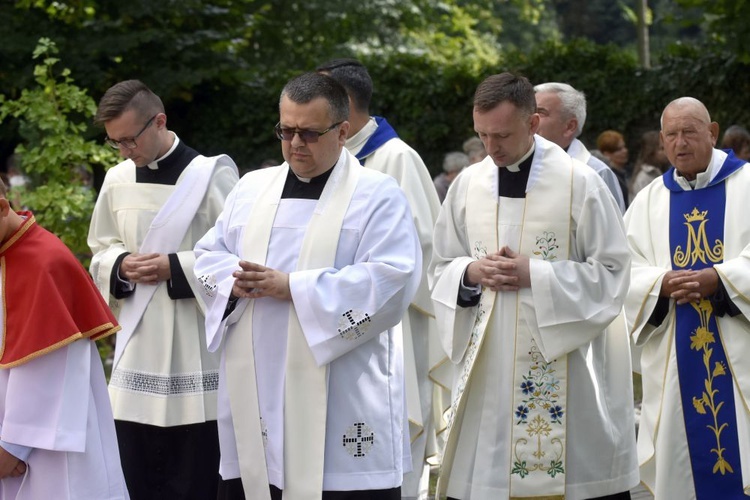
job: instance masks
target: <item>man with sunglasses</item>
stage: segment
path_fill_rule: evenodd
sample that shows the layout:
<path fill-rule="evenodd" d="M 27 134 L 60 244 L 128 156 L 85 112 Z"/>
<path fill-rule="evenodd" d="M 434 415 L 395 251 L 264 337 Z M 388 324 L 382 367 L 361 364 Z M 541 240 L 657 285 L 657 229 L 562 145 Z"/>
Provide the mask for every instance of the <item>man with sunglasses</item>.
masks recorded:
<path fill-rule="evenodd" d="M 431 349 L 437 347 L 437 335 L 433 309 L 426 278 L 426 267 L 431 258 L 433 229 L 440 206 L 440 201 L 428 170 L 418 153 L 398 137 L 397 133 L 383 117 L 370 115 L 370 104 L 373 91 L 373 82 L 365 66 L 355 59 L 333 59 L 317 67 L 317 71 L 329 75 L 346 88 L 350 104 L 350 125 L 345 146 L 365 168 L 377 170 L 395 178 L 407 197 L 420 240 L 424 263 L 420 287 L 402 321 L 405 349 L 406 389 L 413 470 L 405 475 L 402 493 L 404 499 L 425 498 L 428 492 L 429 466 L 425 460 L 438 454 L 432 410 L 434 385 L 428 377 Z"/>
<path fill-rule="evenodd" d="M 107 130 L 107 143 L 118 150 L 125 161 L 108 170 L 92 216 L 88 241 L 93 253 L 91 272 L 100 291 L 117 313 L 123 330 L 118 333 L 109 388 L 125 477 L 132 499 L 202 499 L 214 496 L 218 481 L 218 448 L 216 404 L 219 359 L 206 350 L 200 289 L 193 272 L 195 242 L 213 225 L 238 177 L 236 164 L 226 155 L 208 158 L 197 153 L 167 128 L 167 119 L 161 99 L 139 80 L 127 80 L 110 87 L 100 101 L 95 120 Z"/>
<path fill-rule="evenodd" d="M 281 94 L 276 130 L 285 162 L 280 166 L 257 170 L 245 175 L 228 198 L 225 208 L 215 225 L 196 246 L 196 272 L 207 302 L 206 329 L 210 350 L 222 350 L 219 391 L 219 429 L 221 444 L 221 482 L 218 497 L 223 500 L 249 499 L 400 500 L 403 468 L 409 464 L 408 434 L 404 403 L 403 347 L 398 326 L 418 287 L 422 262 L 419 242 L 406 198 L 392 177 L 362 167 L 344 147 L 349 127 L 349 105 L 345 89 L 333 79 L 320 73 L 307 73 L 288 81 Z"/>

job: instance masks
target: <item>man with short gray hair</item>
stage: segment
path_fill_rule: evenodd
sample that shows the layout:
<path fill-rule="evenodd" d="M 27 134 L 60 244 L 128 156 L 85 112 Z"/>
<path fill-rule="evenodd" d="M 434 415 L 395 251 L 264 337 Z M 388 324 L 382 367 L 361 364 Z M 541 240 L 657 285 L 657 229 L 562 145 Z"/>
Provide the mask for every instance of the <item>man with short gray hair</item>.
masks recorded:
<path fill-rule="evenodd" d="M 581 134 L 586 120 L 586 101 L 584 93 L 565 83 L 549 82 L 534 86 L 540 123 L 538 134 L 562 147 L 571 156 L 590 166 L 602 178 L 614 197 L 621 212 L 624 213 L 626 208 L 623 194 L 616 176 L 609 166 L 591 154 L 578 138 Z"/>
<path fill-rule="evenodd" d="M 434 184 L 441 204 L 444 200 L 450 185 L 463 168 L 467 167 L 471 163 L 469 157 L 465 154 L 461 152 L 450 152 L 445 155 L 443 163 L 443 172 L 434 178 Z"/>

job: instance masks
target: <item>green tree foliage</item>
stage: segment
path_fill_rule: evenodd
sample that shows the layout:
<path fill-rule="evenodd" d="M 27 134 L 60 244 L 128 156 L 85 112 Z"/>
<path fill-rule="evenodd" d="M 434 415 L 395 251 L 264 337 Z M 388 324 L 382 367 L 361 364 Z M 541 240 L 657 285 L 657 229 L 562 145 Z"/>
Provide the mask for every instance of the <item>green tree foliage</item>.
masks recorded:
<path fill-rule="evenodd" d="M 743 0 L 714 0 L 710 2 L 699 0 L 675 0 L 678 7 L 672 14 L 675 21 L 686 27 L 700 27 L 707 36 L 709 45 L 720 50 L 726 51 L 745 63 L 750 63 L 750 34 L 747 29 L 747 21 L 750 17 L 750 2 Z"/>
<path fill-rule="evenodd" d="M 31 186 L 22 189 L 20 201 L 33 210 L 40 224 L 59 236 L 72 251 L 82 257 L 88 253 L 86 236 L 94 201 L 93 191 L 81 182 L 80 173 L 91 172 L 92 165 L 113 165 L 116 159 L 115 152 L 85 138 L 88 124 L 96 109 L 92 99 L 86 92 L 75 85 L 67 68 L 56 74 L 54 67 L 59 61 L 55 44 L 48 39 L 41 37 L 32 57 L 38 61 L 34 73 L 36 84 L 33 88 L 23 90 L 15 100 L 8 100 L 0 94 L 0 123 L 13 119 L 17 121 L 21 141 L 16 148 L 24 172 L 31 180 Z"/>
<path fill-rule="evenodd" d="M 241 166 L 252 167 L 268 156 L 279 156 L 278 144 L 274 144 L 269 112 L 274 112 L 281 87 L 289 77 L 331 58 L 352 56 L 380 58 L 403 55 L 440 64 L 451 64 L 458 59 L 473 70 L 499 63 L 498 35 L 506 17 L 497 12 L 513 11 L 516 19 L 534 19 L 542 0 L 509 0 L 505 2 L 450 0 L 306 0 L 271 1 L 255 0 L 132 0 L 123 3 L 112 0 L 16 0 L 14 4 L 0 1 L 0 15 L 9 22 L 0 23 L 0 36 L 10 44 L 0 49 L 4 63 L 0 71 L 0 92 L 11 96 L 32 83 L 27 66 L 27 49 L 35 43 L 32 34 L 41 32 L 57 42 L 79 84 L 97 98 L 113 83 L 128 78 L 141 78 L 164 100 L 172 129 L 204 154 L 230 153 Z M 4 136 L 13 136 L 15 131 L 0 130 L 0 151 Z"/>
<path fill-rule="evenodd" d="M 253 168 L 269 156 L 281 160 L 279 145 L 272 132 L 280 88 L 289 77 L 334 57 L 358 57 L 368 66 L 375 82 L 372 112 L 386 116 L 402 136 L 419 151 L 436 174 L 445 152 L 455 149 L 472 133 L 471 100 L 476 85 L 487 75 L 509 69 L 524 73 L 533 81 L 567 81 L 587 92 L 590 114 L 583 138 L 591 145 L 599 131 L 612 127 L 625 132 L 630 142 L 646 129 L 658 127 L 659 113 L 668 99 L 687 93 L 704 98 L 717 118 L 748 124 L 743 114 L 750 106 L 726 102 L 744 96 L 721 81 L 723 77 L 744 89 L 742 53 L 729 51 L 727 43 L 712 45 L 707 52 L 694 46 L 701 28 L 719 30 L 703 13 L 741 13 L 749 7 L 723 0 L 712 4 L 695 0 L 678 0 L 682 8 L 667 0 L 648 2 L 653 14 L 652 39 L 660 49 L 652 54 L 655 68 L 647 72 L 638 68 L 635 57 L 635 32 L 627 14 L 635 3 L 631 0 L 504 0 L 373 0 L 366 2 L 351 0 L 210 0 L 130 0 L 19 0 L 1 3 L 0 92 L 13 99 L 35 82 L 27 53 L 41 31 L 57 42 L 79 85 L 97 98 L 116 81 L 134 77 L 144 80 L 164 99 L 171 129 L 204 154 L 229 153 L 243 169 Z M 17 121 L 0 125 L 0 155 L 18 139 Z M 738 28 L 725 37 L 745 36 Z"/>

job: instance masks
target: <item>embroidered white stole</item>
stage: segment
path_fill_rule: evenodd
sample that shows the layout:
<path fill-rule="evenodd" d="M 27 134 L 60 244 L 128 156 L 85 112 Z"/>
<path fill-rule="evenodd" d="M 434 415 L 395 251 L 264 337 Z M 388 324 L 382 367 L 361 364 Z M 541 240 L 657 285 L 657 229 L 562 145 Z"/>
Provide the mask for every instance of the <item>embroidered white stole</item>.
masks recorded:
<path fill-rule="evenodd" d="M 545 166 L 531 188 L 526 194 L 520 253 L 531 258 L 545 258 L 537 244 L 540 238 L 549 238 L 551 232 L 557 239 L 557 256 L 562 259 L 568 259 L 572 192 L 572 159 L 563 151 L 541 147 L 537 140 L 534 163 L 544 162 Z M 447 425 L 445 443 L 437 489 L 437 498 L 442 498 L 446 495 L 449 477 L 456 451 L 466 399 L 465 390 L 469 383 L 478 354 L 482 346 L 493 311 L 497 292 L 483 287 L 467 350 L 459 367 L 459 377 L 454 386 L 451 407 L 443 414 Z M 467 190 L 466 205 L 467 232 L 472 251 L 472 257 L 478 259 L 499 251 L 498 232 L 498 186 L 497 167 L 490 164 L 472 176 Z M 518 294 L 519 311 L 516 326 L 516 355 L 515 372 L 518 377 L 531 367 L 532 338 L 520 313 L 520 306 L 523 294 L 531 298 L 530 290 L 520 290 Z M 515 485 L 511 475 L 511 495 L 518 495 L 519 487 Z M 564 494 L 564 474 L 556 474 L 560 483 Z M 567 380 L 567 375 L 558 370 L 558 380 Z M 558 401 L 564 401 L 564 387 Z M 563 359 L 564 371 L 567 372 L 567 362 Z M 552 154 L 555 158 L 543 158 Z M 556 492 L 550 498 L 558 498 Z M 562 428 L 564 444 L 564 424 Z M 518 438 L 513 437 L 512 444 Z M 564 452 L 561 459 L 564 462 Z"/>
<path fill-rule="evenodd" d="M 287 500 L 318 500 L 322 498 L 327 406 L 327 367 L 318 367 L 305 338 L 293 305 L 290 303 L 287 347 L 284 420 L 284 482 L 283 497 Z M 246 498 L 270 499 L 258 397 L 253 346 L 252 319 L 255 300 L 251 300 L 226 343 L 226 373 L 241 476 Z M 355 158 L 344 150 L 325 187 L 306 230 L 297 265 L 298 270 L 333 267 L 344 217 L 357 185 L 361 170 Z M 288 166 L 284 165 L 257 179 L 265 185 L 251 210 L 243 238 L 242 259 L 265 264 L 274 220 L 288 172 Z"/>
<path fill-rule="evenodd" d="M 179 248 L 205 196 L 216 165 L 222 162 L 236 167 L 232 159 L 225 155 L 206 158 L 199 154 L 184 170 L 174 190 L 153 220 L 139 248 L 139 253 L 175 253 Z M 113 370 L 117 367 L 125 348 L 141 319 L 156 290 L 161 283 L 154 285 L 138 284 L 132 296 L 123 303 L 118 319 L 122 329 L 117 334 L 113 366 Z"/>
<path fill-rule="evenodd" d="M 567 385 L 567 355 L 552 361 L 545 359 L 539 349 L 524 314 L 535 314 L 531 289 L 519 290 L 516 330 L 513 399 L 513 419 L 511 437 L 510 499 L 563 499 L 565 494 L 566 461 Z M 551 162 L 552 167 L 544 169 L 531 190 L 527 194 L 519 253 L 530 257 L 549 261 L 563 261 L 569 259 L 570 245 L 572 190 L 572 160 L 566 153 L 551 149 L 541 150 L 537 152 L 560 157 L 541 160 Z"/>

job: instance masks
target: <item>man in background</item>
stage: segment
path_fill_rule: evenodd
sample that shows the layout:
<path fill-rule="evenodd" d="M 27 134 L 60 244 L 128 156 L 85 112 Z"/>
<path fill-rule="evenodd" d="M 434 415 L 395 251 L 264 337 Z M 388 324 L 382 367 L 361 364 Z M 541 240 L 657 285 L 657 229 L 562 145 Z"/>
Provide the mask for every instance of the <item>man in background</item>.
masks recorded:
<path fill-rule="evenodd" d="M 430 350 L 435 348 L 435 327 L 433 310 L 426 279 L 426 269 L 432 254 L 432 231 L 440 204 L 433 182 L 427 168 L 417 152 L 400 139 L 396 132 L 384 118 L 370 115 L 369 109 L 373 91 L 373 82 L 366 68 L 359 61 L 352 59 L 336 59 L 318 66 L 317 71 L 329 75 L 346 88 L 350 103 L 350 126 L 345 146 L 365 167 L 385 173 L 396 179 L 408 200 L 420 240 L 423 258 L 422 280 L 418 291 L 402 322 L 405 350 L 406 390 L 412 448 L 413 471 L 405 476 L 402 491 L 404 498 L 423 498 L 427 495 L 429 470 L 426 459 L 435 454 L 435 428 L 432 421 L 433 383 L 427 378 L 431 363 Z M 437 362 L 436 355 L 432 361 Z"/>
<path fill-rule="evenodd" d="M 612 194 L 621 212 L 625 213 L 624 193 L 613 170 L 606 164 L 591 154 L 578 138 L 581 134 L 586 120 L 586 101 L 584 93 L 565 83 L 549 82 L 534 86 L 537 105 L 537 112 L 540 116 L 539 135 L 563 148 L 571 156 L 590 166 L 603 180 Z"/>

